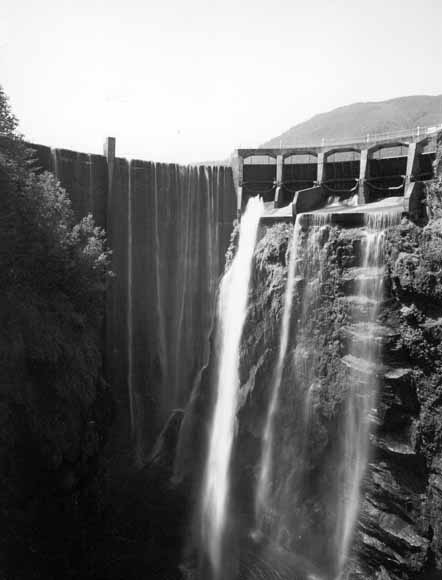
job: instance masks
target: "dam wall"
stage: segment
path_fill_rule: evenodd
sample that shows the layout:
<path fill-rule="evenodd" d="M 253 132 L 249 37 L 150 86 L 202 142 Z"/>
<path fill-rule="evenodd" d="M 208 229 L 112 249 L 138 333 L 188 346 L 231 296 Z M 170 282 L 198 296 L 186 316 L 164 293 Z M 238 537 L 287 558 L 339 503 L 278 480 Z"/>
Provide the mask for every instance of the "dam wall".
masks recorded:
<path fill-rule="evenodd" d="M 236 215 L 236 196 L 231 167 L 194 167 L 126 159 L 115 157 L 115 140 L 108 138 L 104 155 L 94 155 L 33 144 L 40 170 L 52 170 L 68 193 L 77 220 L 92 212 L 97 225 L 106 228 L 108 244 L 112 251 L 112 277 L 107 295 L 105 325 L 105 362 L 107 379 L 115 396 L 118 428 L 114 445 L 124 462 L 130 456 L 140 463 L 145 461 L 153 440 L 172 409 L 185 406 L 199 371 L 206 361 L 218 280 L 224 268 L 224 259 Z"/>

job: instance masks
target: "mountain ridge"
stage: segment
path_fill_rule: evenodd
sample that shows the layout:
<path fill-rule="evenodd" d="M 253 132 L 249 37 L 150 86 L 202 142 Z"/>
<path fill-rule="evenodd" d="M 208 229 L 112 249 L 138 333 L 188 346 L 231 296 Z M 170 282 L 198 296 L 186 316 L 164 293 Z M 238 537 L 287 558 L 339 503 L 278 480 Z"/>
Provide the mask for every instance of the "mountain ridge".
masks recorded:
<path fill-rule="evenodd" d="M 398 97 L 381 101 L 358 102 L 338 107 L 329 111 L 317 114 L 269 140 L 259 147 L 264 148 L 292 147 L 307 144 L 319 144 L 322 139 L 345 140 L 364 136 L 370 133 L 382 133 L 413 129 L 418 126 L 425 127 L 433 126 L 442 123 L 442 95 L 412 95 Z"/>

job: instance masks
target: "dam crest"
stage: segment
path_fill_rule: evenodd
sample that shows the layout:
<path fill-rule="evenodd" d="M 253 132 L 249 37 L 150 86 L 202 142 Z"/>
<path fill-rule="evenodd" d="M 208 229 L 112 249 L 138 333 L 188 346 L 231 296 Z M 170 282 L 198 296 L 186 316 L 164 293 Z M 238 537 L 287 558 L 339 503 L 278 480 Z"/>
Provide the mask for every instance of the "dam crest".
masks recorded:
<path fill-rule="evenodd" d="M 237 174 L 237 211 L 242 212 L 249 198 L 258 194 L 262 196 L 266 205 L 266 221 L 289 219 L 297 214 L 314 211 L 333 204 L 338 211 L 354 206 L 361 206 L 381 201 L 387 198 L 398 198 L 395 203 L 402 205 L 403 211 L 416 220 L 420 220 L 425 212 L 422 204 L 425 183 L 433 178 L 433 164 L 435 159 L 437 134 L 441 126 L 377 135 L 368 135 L 364 138 L 326 144 L 324 139 L 321 145 L 307 145 L 277 149 L 237 149 L 234 165 Z"/>

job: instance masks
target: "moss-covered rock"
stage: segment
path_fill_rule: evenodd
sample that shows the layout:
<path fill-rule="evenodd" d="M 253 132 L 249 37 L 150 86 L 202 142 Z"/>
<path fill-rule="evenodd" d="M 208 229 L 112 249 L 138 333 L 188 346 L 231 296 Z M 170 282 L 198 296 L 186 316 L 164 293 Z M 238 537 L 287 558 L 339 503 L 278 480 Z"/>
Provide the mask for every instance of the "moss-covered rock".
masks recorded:
<path fill-rule="evenodd" d="M 441 476 L 442 398 L 442 300 L 442 235 L 440 219 L 436 217 L 422 228 L 406 220 L 386 231 L 384 240 L 385 262 L 384 295 L 378 315 L 379 337 L 382 357 L 376 375 L 379 382 L 379 394 L 373 425 L 370 466 L 364 479 L 362 504 L 351 556 L 347 565 L 349 577 L 369 579 L 387 578 L 394 579 L 437 578 L 442 570 L 441 530 L 442 512 Z M 321 274 L 306 312 L 306 287 L 311 256 L 305 243 L 307 231 L 301 233 L 293 310 L 297 312 L 292 323 L 287 358 L 282 380 L 275 438 L 275 504 L 269 508 L 268 530 L 277 525 L 281 546 L 292 553 L 302 553 L 316 562 L 322 570 L 331 570 L 336 544 L 333 536 L 337 499 L 342 491 L 331 486 L 342 448 L 338 445 L 345 420 L 346 392 L 355 376 L 357 361 L 342 362 L 348 349 L 349 327 L 354 311 L 351 295 L 356 288 L 361 247 L 361 230 L 347 230 L 328 225 L 324 227 L 321 241 Z M 256 488 L 261 456 L 261 440 L 277 357 L 288 261 L 287 250 L 292 230 L 286 224 L 267 228 L 257 244 L 249 311 L 241 353 L 241 407 L 238 417 L 239 428 L 233 472 L 235 501 L 242 510 L 241 525 L 252 526 L 254 505 L 250 490 Z M 310 421 L 306 430 L 301 407 L 306 401 L 305 387 L 309 389 Z M 290 505 L 283 506 L 288 489 L 293 490 Z M 278 515 L 278 523 L 272 523 L 272 508 Z M 302 394 L 294 394 L 295 384 Z M 296 480 L 300 472 L 306 480 Z"/>

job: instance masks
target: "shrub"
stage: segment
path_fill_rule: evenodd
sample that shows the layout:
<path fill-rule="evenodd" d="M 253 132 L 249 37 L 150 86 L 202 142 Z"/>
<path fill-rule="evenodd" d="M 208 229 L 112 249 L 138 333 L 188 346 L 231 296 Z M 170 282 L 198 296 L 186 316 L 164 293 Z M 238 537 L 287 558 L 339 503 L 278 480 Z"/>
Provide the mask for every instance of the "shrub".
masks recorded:
<path fill-rule="evenodd" d="M 68 195 L 54 176 L 48 172 L 39 174 L 32 170 L 34 162 L 29 150 L 17 130 L 17 121 L 10 111 L 4 92 L 0 89 L 0 466 L 0 512 L 4 533 L 0 541 L 0 576 L 19 578 L 56 577 L 42 572 L 54 564 L 58 576 L 65 576 L 58 554 L 68 557 L 82 525 L 80 514 L 85 505 L 92 506 L 90 489 L 99 478 L 99 453 L 103 445 L 111 414 L 110 397 L 102 375 L 102 323 L 104 311 L 104 293 L 109 264 L 109 252 L 106 248 L 104 232 L 95 226 L 91 215 L 76 224 Z M 80 502 L 81 493 L 86 499 Z"/>

